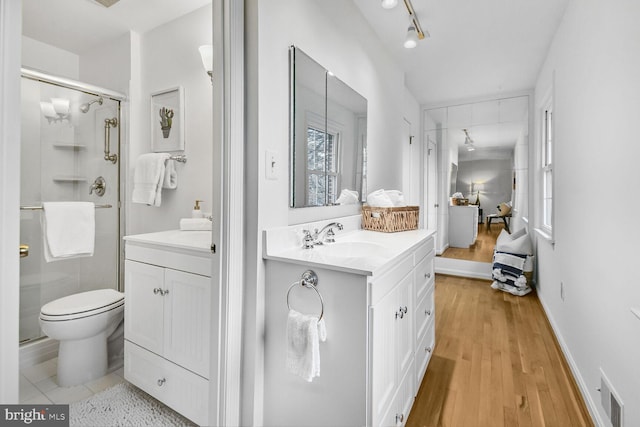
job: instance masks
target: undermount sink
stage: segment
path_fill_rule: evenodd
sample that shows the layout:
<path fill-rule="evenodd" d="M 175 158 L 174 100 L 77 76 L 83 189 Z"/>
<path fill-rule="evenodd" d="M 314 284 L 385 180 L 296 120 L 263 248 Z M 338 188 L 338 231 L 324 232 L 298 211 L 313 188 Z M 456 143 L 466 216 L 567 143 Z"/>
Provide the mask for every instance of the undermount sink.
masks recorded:
<path fill-rule="evenodd" d="M 351 258 L 384 257 L 389 257 L 389 250 L 385 247 L 377 243 L 357 241 L 353 241 L 341 242 L 340 241 L 333 243 L 314 247 L 327 255 L 338 257 Z"/>

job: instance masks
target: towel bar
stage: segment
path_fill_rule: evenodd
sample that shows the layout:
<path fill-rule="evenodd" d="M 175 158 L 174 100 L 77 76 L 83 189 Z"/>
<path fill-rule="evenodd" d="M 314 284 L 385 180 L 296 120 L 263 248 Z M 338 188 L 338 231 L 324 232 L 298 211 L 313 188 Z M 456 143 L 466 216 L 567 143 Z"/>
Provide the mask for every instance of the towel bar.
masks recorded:
<path fill-rule="evenodd" d="M 41 206 L 20 206 L 20 210 L 43 210 L 43 207 Z M 106 208 L 110 208 L 113 206 L 109 204 L 105 204 L 103 205 L 95 205 L 95 208 L 98 209 Z"/>
<path fill-rule="evenodd" d="M 320 300 L 321 306 L 321 312 L 319 316 L 318 321 L 322 320 L 324 313 L 324 301 L 322 296 L 317 288 L 318 282 L 318 278 L 316 273 L 311 270 L 306 270 L 303 274 L 300 280 L 293 283 L 289 288 L 287 292 L 286 299 L 287 306 L 290 311 L 291 309 L 289 299 L 290 293 L 293 288 L 298 285 L 314 290 L 317 294 Z"/>
<path fill-rule="evenodd" d="M 186 155 L 173 155 L 169 157 L 169 160 L 174 160 L 181 163 L 185 163 L 187 162 L 187 158 Z"/>

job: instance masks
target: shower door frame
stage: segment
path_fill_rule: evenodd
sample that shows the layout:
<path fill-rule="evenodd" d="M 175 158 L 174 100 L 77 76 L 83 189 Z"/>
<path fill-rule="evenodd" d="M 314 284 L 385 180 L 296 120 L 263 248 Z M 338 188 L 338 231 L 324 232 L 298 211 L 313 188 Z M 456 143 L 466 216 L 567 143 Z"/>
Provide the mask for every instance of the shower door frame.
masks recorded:
<path fill-rule="evenodd" d="M 78 81 L 48 74 L 22 66 L 21 71 L 21 77 L 39 82 L 77 91 L 93 96 L 101 97 L 118 102 L 117 109 L 118 128 L 117 143 L 117 174 L 119 182 L 117 190 L 117 199 L 115 208 L 117 211 L 118 219 L 117 230 L 118 236 L 116 272 L 117 282 L 117 290 L 123 292 L 124 260 L 124 249 L 123 232 L 125 229 L 125 216 L 122 212 L 122 205 L 121 201 L 122 194 L 126 194 L 126 181 L 123 175 L 125 168 L 121 167 L 124 160 L 122 155 L 123 127 L 122 103 L 128 101 L 125 94 Z M 36 341 L 45 337 L 41 337 L 24 341 L 27 343 Z"/>

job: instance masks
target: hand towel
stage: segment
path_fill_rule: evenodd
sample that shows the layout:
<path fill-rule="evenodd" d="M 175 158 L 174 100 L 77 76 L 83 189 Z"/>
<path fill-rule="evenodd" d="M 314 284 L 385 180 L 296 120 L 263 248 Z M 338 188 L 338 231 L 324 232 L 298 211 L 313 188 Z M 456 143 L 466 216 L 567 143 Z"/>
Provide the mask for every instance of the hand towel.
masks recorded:
<path fill-rule="evenodd" d="M 386 190 L 385 192 L 388 197 L 391 201 L 394 207 L 406 207 L 407 205 L 404 196 L 402 192 L 398 190 Z"/>
<path fill-rule="evenodd" d="M 289 372 L 300 377 L 309 382 L 315 377 L 320 376 L 320 364 L 319 341 L 326 341 L 327 335 L 324 319 L 318 321 L 318 317 L 314 315 L 308 315 L 302 314 L 294 310 L 290 310 L 288 315 L 286 327 L 287 342 L 286 357 L 286 365 Z"/>
<path fill-rule="evenodd" d="M 161 204 L 161 193 L 165 177 L 165 163 L 171 156 L 167 153 L 147 153 L 138 157 L 135 168 L 132 198 L 132 203 L 139 203 L 159 207 Z"/>
<path fill-rule="evenodd" d="M 175 166 L 175 161 L 170 159 L 166 161 L 165 168 L 163 183 L 162 187 L 168 189 L 177 189 L 177 172 Z"/>
<path fill-rule="evenodd" d="M 186 231 L 201 230 L 212 230 L 212 221 L 207 218 L 182 218 L 180 221 L 180 230 Z"/>
<path fill-rule="evenodd" d="M 44 258 L 48 262 L 78 257 L 84 257 L 93 256 L 95 239 L 95 204 L 90 202 L 44 202 L 43 207 L 42 224 L 43 230 Z"/>

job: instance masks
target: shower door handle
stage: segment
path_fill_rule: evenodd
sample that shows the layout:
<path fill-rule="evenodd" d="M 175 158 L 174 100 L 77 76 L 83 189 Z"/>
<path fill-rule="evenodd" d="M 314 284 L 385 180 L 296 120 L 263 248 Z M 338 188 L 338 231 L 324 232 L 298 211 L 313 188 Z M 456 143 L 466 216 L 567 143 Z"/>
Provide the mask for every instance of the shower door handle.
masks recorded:
<path fill-rule="evenodd" d="M 21 244 L 19 247 L 20 258 L 23 258 L 28 256 L 29 254 L 29 246 L 25 244 Z"/>

